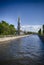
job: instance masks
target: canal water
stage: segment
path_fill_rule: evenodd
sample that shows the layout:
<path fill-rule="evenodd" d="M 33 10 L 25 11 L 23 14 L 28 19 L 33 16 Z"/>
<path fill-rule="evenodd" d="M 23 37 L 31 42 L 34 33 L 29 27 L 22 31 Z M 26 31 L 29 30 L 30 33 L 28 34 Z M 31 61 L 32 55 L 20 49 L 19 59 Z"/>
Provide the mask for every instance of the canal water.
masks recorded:
<path fill-rule="evenodd" d="M 44 42 L 40 39 L 38 35 L 29 35 L 29 36 L 21 38 L 14 40 L 6 42 L 0 43 L 0 63 L 4 65 L 4 64 L 7 65 L 44 65 Z"/>

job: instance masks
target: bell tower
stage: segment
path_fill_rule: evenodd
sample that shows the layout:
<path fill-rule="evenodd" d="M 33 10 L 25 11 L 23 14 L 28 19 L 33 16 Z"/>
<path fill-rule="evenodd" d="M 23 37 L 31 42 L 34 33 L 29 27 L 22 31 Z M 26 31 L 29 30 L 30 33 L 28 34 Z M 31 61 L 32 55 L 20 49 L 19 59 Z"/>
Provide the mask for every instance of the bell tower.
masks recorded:
<path fill-rule="evenodd" d="M 20 17 L 18 17 L 18 35 L 20 35 Z"/>

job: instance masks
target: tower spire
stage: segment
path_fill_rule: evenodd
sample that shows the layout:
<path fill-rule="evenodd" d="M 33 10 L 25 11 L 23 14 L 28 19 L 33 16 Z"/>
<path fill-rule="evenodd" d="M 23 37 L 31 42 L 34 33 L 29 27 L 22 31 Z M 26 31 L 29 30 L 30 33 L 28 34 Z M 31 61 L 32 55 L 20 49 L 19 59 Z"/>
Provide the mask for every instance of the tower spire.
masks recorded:
<path fill-rule="evenodd" d="M 20 35 L 20 17 L 18 17 L 18 35 Z"/>

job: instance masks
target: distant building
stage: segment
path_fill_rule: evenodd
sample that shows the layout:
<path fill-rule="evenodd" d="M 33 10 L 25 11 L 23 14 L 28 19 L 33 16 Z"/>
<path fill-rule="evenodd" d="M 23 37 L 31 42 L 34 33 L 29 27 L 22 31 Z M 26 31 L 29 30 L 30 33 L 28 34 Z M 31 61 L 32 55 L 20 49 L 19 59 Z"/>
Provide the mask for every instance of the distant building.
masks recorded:
<path fill-rule="evenodd" d="M 18 35 L 20 35 L 20 17 L 18 17 Z"/>
<path fill-rule="evenodd" d="M 20 31 L 20 35 L 23 35 L 24 33 L 24 31 Z"/>

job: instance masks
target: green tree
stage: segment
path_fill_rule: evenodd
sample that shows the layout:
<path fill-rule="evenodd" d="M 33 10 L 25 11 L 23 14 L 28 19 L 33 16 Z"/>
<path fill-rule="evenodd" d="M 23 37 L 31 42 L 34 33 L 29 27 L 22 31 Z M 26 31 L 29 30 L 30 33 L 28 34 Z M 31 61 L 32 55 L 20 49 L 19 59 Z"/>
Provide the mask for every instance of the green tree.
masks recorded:
<path fill-rule="evenodd" d="M 14 26 L 15 25 L 10 24 L 9 26 L 10 30 L 10 34 L 15 34 L 16 30 Z"/>
<path fill-rule="evenodd" d="M 38 32 L 38 34 L 41 34 L 41 28 Z"/>
<path fill-rule="evenodd" d="M 1 21 L 0 24 L 0 34 L 5 35 L 11 35 L 15 34 L 16 30 L 14 26 L 15 25 L 10 24 L 10 25 L 6 22 L 5 21 Z"/>
<path fill-rule="evenodd" d="M 43 36 L 44 34 L 44 24 L 43 26 Z"/>

